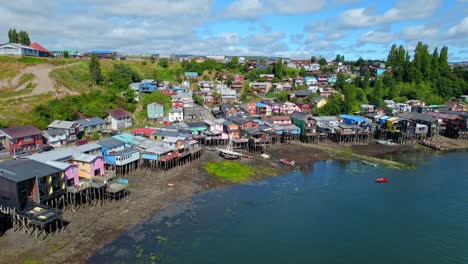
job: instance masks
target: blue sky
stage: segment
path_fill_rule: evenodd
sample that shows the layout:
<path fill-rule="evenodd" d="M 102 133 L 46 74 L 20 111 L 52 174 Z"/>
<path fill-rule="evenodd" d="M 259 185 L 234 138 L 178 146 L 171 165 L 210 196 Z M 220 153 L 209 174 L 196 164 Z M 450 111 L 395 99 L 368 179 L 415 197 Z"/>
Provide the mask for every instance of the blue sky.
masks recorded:
<path fill-rule="evenodd" d="M 167 53 L 213 55 L 266 55 L 308 59 L 312 56 L 322 56 L 330 60 L 337 54 L 344 54 L 346 58 L 356 59 L 360 56 L 366 59 L 385 59 L 392 43 L 404 45 L 408 50 L 413 50 L 419 40 L 428 44 L 431 50 L 435 47 L 449 46 L 449 60 L 454 61 L 468 61 L 468 7 L 468 0 L 402 0 L 376 1 L 354 0 L 167 0 L 79 0 L 75 1 L 53 0 L 42 0 L 40 10 L 35 0 L 15 0 L 0 5 L 0 31 L 5 32 L 0 41 L 6 42 L 8 28 L 28 31 L 33 41 L 37 41 L 47 48 L 63 48 L 83 50 L 106 49 L 129 53 Z"/>

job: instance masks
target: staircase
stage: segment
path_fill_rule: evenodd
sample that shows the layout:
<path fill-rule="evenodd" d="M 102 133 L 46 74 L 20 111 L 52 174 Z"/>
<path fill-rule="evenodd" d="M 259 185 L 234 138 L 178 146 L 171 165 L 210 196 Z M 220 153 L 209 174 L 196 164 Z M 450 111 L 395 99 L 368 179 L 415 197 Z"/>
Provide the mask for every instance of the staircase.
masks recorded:
<path fill-rule="evenodd" d="M 22 211 L 27 212 L 33 209 L 38 206 L 34 200 L 28 199 L 28 201 L 26 202 Z"/>

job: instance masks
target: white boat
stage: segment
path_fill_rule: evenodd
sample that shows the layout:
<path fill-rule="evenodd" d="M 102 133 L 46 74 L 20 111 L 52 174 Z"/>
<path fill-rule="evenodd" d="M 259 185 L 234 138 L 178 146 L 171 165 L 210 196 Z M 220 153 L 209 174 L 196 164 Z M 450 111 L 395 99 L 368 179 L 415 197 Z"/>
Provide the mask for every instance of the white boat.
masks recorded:
<path fill-rule="evenodd" d="M 230 137 L 229 142 L 226 148 L 216 148 L 216 149 L 219 153 L 220 156 L 226 159 L 233 160 L 237 160 L 241 159 L 242 155 L 242 153 L 237 152 L 233 150 L 233 147 L 231 138 Z"/>
<path fill-rule="evenodd" d="M 396 146 L 397 144 L 393 142 L 386 140 L 377 140 L 376 142 L 379 144 L 390 146 Z"/>

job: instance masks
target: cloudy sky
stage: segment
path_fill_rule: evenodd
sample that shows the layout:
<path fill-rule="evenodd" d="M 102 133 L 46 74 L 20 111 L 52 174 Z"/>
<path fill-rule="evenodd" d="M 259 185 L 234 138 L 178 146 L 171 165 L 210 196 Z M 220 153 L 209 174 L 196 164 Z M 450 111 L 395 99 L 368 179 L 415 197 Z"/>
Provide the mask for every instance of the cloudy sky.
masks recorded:
<path fill-rule="evenodd" d="M 0 8 L 0 32 L 5 32 L 0 38 L 0 42 L 6 42 L 8 29 L 26 30 L 32 39 L 49 49 L 58 48 L 77 49 L 83 51 L 103 49 L 129 53 L 164 53 L 218 55 L 270 55 L 297 58 L 309 58 L 313 55 L 329 59 L 340 53 L 353 60 L 361 56 L 366 59 L 378 59 L 385 58 L 392 43 L 402 44 L 412 50 L 420 39 L 431 47 L 448 45 L 450 61 L 468 61 L 468 0 L 387 0 L 377 1 L 355 0 L 39 0 L 2 1 Z"/>

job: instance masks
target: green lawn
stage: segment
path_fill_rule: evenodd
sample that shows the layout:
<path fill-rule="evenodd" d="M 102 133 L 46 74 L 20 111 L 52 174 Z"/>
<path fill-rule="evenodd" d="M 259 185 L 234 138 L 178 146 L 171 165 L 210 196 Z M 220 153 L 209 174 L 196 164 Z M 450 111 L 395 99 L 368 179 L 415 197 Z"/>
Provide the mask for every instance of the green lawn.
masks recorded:
<path fill-rule="evenodd" d="M 255 174 L 254 170 L 246 165 L 237 162 L 229 161 L 223 161 L 218 163 L 214 162 L 207 162 L 203 165 L 203 169 L 209 174 L 221 179 L 228 180 L 235 183 L 243 182 L 251 180 L 253 175 Z"/>

